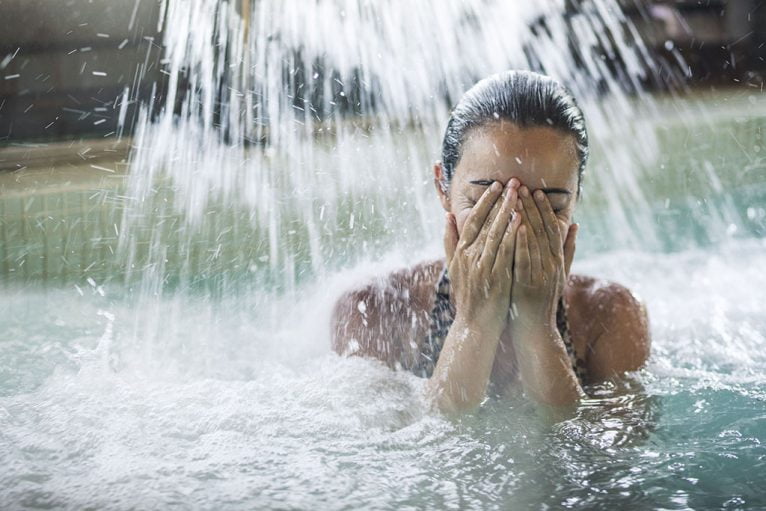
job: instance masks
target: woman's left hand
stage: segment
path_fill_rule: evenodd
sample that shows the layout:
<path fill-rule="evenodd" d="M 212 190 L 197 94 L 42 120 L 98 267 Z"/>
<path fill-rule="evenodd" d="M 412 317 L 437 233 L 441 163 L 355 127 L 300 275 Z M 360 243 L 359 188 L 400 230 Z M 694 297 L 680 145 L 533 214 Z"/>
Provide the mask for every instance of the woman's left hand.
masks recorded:
<path fill-rule="evenodd" d="M 520 327 L 525 330 L 543 327 L 547 329 L 556 328 L 556 311 L 559 299 L 564 290 L 574 253 L 577 224 L 570 225 L 564 238 L 557 218 L 545 193 L 541 189 L 531 193 L 527 186 L 522 186 L 519 195 L 519 213 L 522 217 L 522 223 L 518 231 L 515 251 L 514 282 L 511 300 L 512 324 L 514 328 Z"/>

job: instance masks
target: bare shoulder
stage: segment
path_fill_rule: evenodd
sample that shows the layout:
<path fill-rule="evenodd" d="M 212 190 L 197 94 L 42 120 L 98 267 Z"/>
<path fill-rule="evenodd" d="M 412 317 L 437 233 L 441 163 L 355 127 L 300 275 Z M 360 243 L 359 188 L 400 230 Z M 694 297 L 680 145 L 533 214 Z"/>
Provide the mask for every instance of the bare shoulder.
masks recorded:
<path fill-rule="evenodd" d="M 651 343 L 646 308 L 639 298 L 626 287 L 618 283 L 581 275 L 571 275 L 567 295 L 570 306 L 570 320 L 578 333 L 580 347 L 586 355 L 586 363 L 589 375 L 595 380 L 602 380 L 629 371 L 637 370 L 644 365 L 649 356 Z"/>
<path fill-rule="evenodd" d="M 332 347 L 338 354 L 365 356 L 379 359 L 393 368 L 398 363 L 406 364 L 416 355 L 420 340 L 425 334 L 434 297 L 433 289 L 444 265 L 443 260 L 434 260 L 396 271 L 361 285 L 344 293 L 335 304 L 332 321 Z"/>
<path fill-rule="evenodd" d="M 338 301 L 335 308 L 350 300 L 357 306 L 361 302 L 370 305 L 369 301 L 383 300 L 388 304 L 394 301 L 405 301 L 415 308 L 426 305 L 433 301 L 433 289 L 444 266 L 444 260 L 433 260 L 424 262 L 409 268 L 400 269 L 387 275 L 376 278 L 344 293 Z"/>
<path fill-rule="evenodd" d="M 574 298 L 577 302 L 587 306 L 592 309 L 594 307 L 599 310 L 610 311 L 618 311 L 627 308 L 643 307 L 641 301 L 625 286 L 615 282 L 584 275 L 570 275 L 568 282 L 568 298 Z"/>

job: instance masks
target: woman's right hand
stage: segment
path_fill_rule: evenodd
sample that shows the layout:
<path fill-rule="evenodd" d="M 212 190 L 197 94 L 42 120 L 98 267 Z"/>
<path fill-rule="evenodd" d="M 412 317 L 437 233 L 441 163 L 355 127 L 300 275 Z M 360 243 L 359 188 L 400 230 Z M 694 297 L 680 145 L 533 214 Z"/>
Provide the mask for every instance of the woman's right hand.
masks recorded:
<path fill-rule="evenodd" d="M 447 267 L 456 306 L 456 319 L 462 319 L 464 325 L 476 324 L 482 328 L 503 329 L 507 320 L 513 279 L 512 267 L 516 240 L 516 232 L 520 224 L 520 217 L 514 213 L 518 194 L 519 181 L 513 177 L 504 188 L 501 183 L 496 181 L 486 190 L 470 212 L 460 233 L 458 234 L 455 216 L 449 212 L 445 240 L 445 249 L 447 257 Z"/>

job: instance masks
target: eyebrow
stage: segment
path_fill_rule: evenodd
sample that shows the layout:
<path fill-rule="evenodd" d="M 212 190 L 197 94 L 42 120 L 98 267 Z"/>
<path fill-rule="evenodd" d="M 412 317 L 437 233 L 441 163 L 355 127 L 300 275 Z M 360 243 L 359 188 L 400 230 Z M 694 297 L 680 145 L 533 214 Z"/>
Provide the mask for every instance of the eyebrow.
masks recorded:
<path fill-rule="evenodd" d="M 560 188 L 547 187 L 545 188 L 540 188 L 544 193 L 549 194 L 556 194 L 554 193 L 570 195 L 573 193 L 566 189 Z"/>
<path fill-rule="evenodd" d="M 548 194 L 554 194 L 554 193 L 570 195 L 572 194 L 572 192 L 564 188 L 548 187 L 544 187 L 539 189 Z M 474 185 L 483 186 L 489 186 L 497 180 L 487 179 L 482 179 L 478 180 L 470 180 L 469 183 Z"/>

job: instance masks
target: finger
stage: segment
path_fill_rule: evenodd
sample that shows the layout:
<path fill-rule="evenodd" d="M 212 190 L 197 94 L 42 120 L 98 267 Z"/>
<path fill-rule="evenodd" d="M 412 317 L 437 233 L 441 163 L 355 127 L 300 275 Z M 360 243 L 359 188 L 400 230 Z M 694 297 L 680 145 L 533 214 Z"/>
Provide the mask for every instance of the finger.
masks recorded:
<path fill-rule="evenodd" d="M 532 226 L 529 211 L 531 209 L 536 210 L 537 208 L 535 204 L 529 200 L 523 201 L 523 191 L 520 195 L 523 206 L 523 211 L 522 222 L 525 227 L 529 257 L 530 269 L 529 267 L 530 275 L 529 284 L 533 283 L 542 271 L 542 264 L 540 258 L 540 253 L 539 249 L 535 250 L 538 246 L 537 237 Z"/>
<path fill-rule="evenodd" d="M 457 246 L 458 241 L 458 237 L 456 221 L 454 214 L 450 213 L 446 213 L 446 221 L 444 239 L 444 246 L 446 255 L 447 267 L 449 267 Z"/>
<path fill-rule="evenodd" d="M 515 208 L 515 202 L 517 198 L 517 191 L 510 183 L 507 187 L 502 201 L 498 201 L 496 205 L 501 202 L 501 206 L 490 227 L 484 247 L 482 256 L 482 260 L 491 267 L 495 264 L 498 248 L 503 240 L 505 233 L 508 229 L 509 224 Z"/>
<path fill-rule="evenodd" d="M 546 195 L 541 189 L 534 192 L 534 199 L 537 205 L 543 221 L 548 239 L 548 244 L 551 255 L 557 258 L 562 258 L 563 243 L 558 220 L 554 212 L 549 200 Z"/>
<path fill-rule="evenodd" d="M 539 284 L 543 279 L 544 273 L 543 260 L 540 248 L 540 244 L 536 235 L 530 235 L 528 238 L 528 242 L 530 262 L 530 284 Z"/>
<path fill-rule="evenodd" d="M 504 186 L 502 195 L 496 201 L 485 219 L 484 224 L 481 228 L 476 240 L 474 243 L 480 243 L 484 244 L 486 239 L 488 238 L 495 221 L 506 202 L 504 201 L 511 198 L 510 195 L 514 191 L 518 197 L 518 187 L 520 183 L 517 178 L 513 178 Z M 500 238 L 502 238 L 503 225 L 500 230 Z"/>
<path fill-rule="evenodd" d="M 492 227 L 501 210 L 506 199 L 508 190 L 504 189 L 505 190 L 495 202 L 486 217 L 474 242 L 474 245 L 479 246 L 483 252 Z M 490 267 L 492 263 L 490 260 Z"/>
<path fill-rule="evenodd" d="M 494 264 L 493 273 L 505 277 L 510 277 L 513 269 L 515 251 L 516 251 L 518 229 L 521 224 L 521 219 L 519 214 L 514 214 L 506 228 L 501 241 Z"/>
<path fill-rule="evenodd" d="M 571 265 L 574 257 L 576 246 L 576 236 L 579 229 L 579 224 L 573 224 L 569 227 L 563 250 L 564 256 L 565 271 L 567 276 L 570 274 Z"/>
<path fill-rule="evenodd" d="M 514 271 L 515 281 L 524 284 L 530 284 L 531 263 L 529 256 L 528 245 L 527 224 L 521 220 L 522 213 L 519 213 L 517 222 L 519 222 L 515 247 L 514 262 Z"/>
<path fill-rule="evenodd" d="M 520 190 L 520 194 L 524 209 L 529 220 L 529 222 L 533 230 L 534 235 L 540 238 L 545 237 L 545 232 L 543 222 L 537 207 L 530 191 L 527 186 L 522 186 Z"/>
<path fill-rule="evenodd" d="M 498 182 L 494 182 L 482 195 L 478 202 L 474 205 L 466 220 L 461 235 L 461 245 L 467 246 L 473 243 L 479 234 L 489 212 L 492 208 L 500 194 L 502 190 L 502 185 Z"/>

